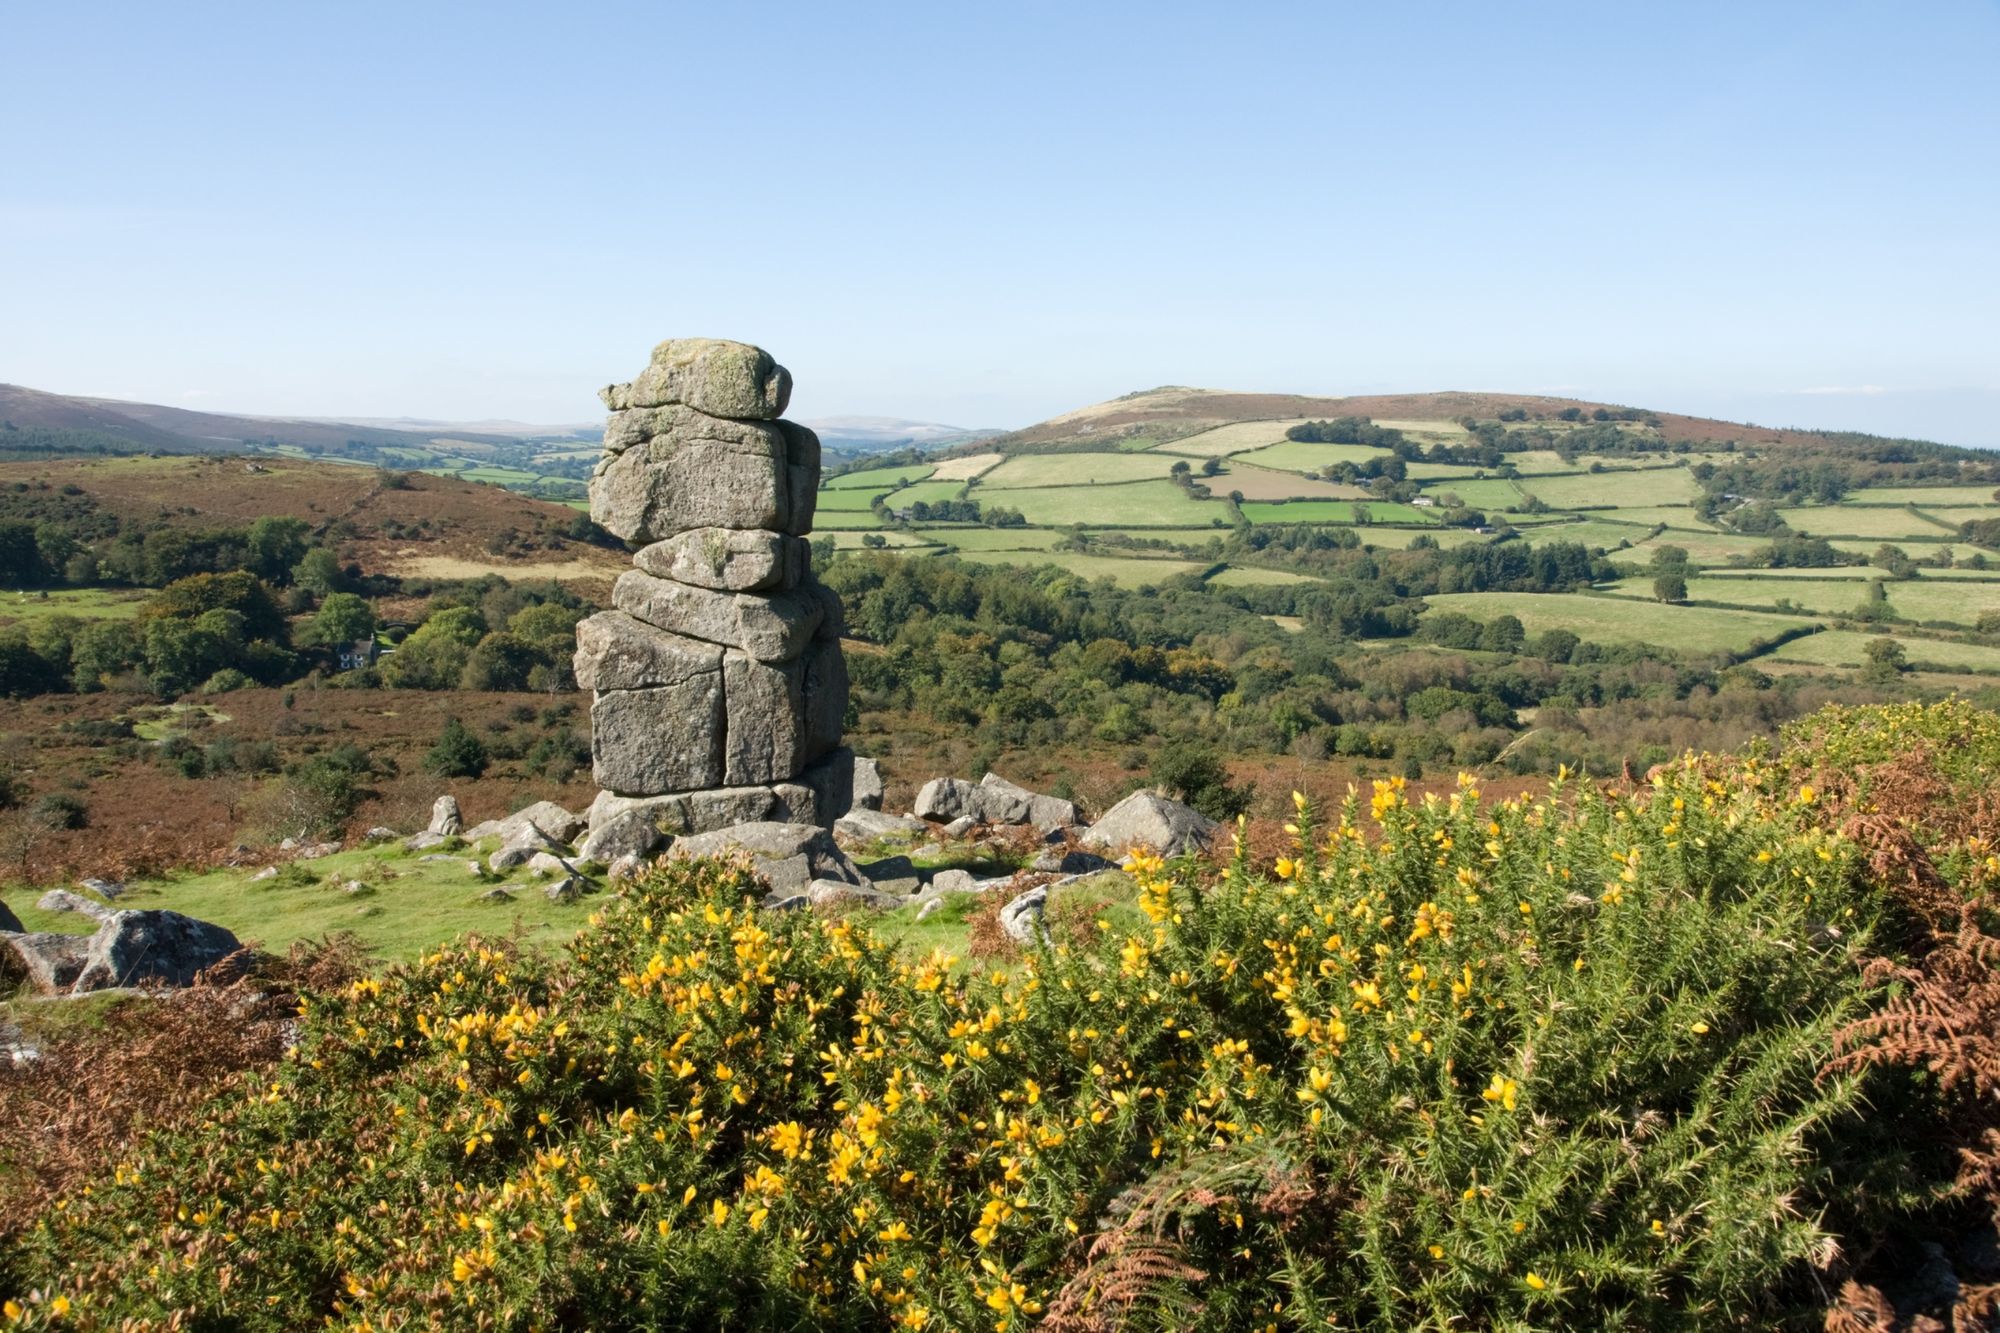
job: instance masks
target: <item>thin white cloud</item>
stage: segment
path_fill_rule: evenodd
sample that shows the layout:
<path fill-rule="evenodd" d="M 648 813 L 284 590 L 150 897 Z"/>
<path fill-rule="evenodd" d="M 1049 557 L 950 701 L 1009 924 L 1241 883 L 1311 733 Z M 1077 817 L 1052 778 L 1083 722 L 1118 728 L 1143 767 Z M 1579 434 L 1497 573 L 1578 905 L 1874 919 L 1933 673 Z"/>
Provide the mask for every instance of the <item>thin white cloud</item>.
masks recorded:
<path fill-rule="evenodd" d="M 1791 391 L 1799 395 L 1816 396 L 1879 396 L 1892 391 L 1881 385 L 1866 384 L 1854 386 L 1824 386 L 1812 387 Z"/>

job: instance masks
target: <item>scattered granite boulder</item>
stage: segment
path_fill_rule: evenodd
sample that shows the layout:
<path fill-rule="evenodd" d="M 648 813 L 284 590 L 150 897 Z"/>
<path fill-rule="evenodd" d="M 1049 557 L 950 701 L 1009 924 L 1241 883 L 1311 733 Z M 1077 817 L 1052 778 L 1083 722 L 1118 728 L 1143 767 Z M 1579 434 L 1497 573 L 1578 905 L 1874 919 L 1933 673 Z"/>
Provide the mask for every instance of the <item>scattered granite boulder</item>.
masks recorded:
<path fill-rule="evenodd" d="M 1038 887 L 1018 896 L 1000 909 L 999 924 L 1008 938 L 1023 946 L 1032 946 L 1047 939 L 1042 925 L 1048 894 L 1047 887 Z"/>
<path fill-rule="evenodd" d="M 824 906 L 839 903 L 855 903 L 877 910 L 892 910 L 903 905 L 907 900 L 904 896 L 887 893 L 873 887 L 853 884 L 834 879 L 815 879 L 808 884 L 804 895 L 812 906 Z"/>
<path fill-rule="evenodd" d="M 583 896 L 584 890 L 583 881 L 574 876 L 565 876 L 549 885 L 544 891 L 545 896 L 550 902 L 567 903 L 575 901 Z"/>
<path fill-rule="evenodd" d="M 1137 848 L 1172 857 L 1205 848 L 1220 825 L 1190 807 L 1150 791 L 1139 791 L 1125 797 L 1083 834 L 1079 841 L 1087 848 L 1114 854 Z"/>
<path fill-rule="evenodd" d="M 540 801 L 515 812 L 500 821 L 500 830 L 503 838 L 512 837 L 522 825 L 531 825 L 556 843 L 568 845 L 587 828 L 587 820 L 552 802 Z"/>
<path fill-rule="evenodd" d="M 562 843 L 558 842 L 532 823 L 522 823 L 506 837 L 501 846 L 488 859 L 488 865 L 496 872 L 502 872 L 527 863 L 538 853 L 564 853 L 569 849 Z"/>
<path fill-rule="evenodd" d="M 515 901 L 515 894 L 510 890 L 504 887 L 496 887 L 478 895 L 476 901 L 499 903 L 510 903 Z"/>
<path fill-rule="evenodd" d="M 539 877 L 550 875 L 570 875 L 574 868 L 561 857 L 549 852 L 541 851 L 531 856 L 525 864 L 529 874 Z"/>
<path fill-rule="evenodd" d="M 980 821 L 972 815 L 963 815 L 944 825 L 940 831 L 944 837 L 952 839 L 961 839 L 969 835 L 979 827 Z"/>
<path fill-rule="evenodd" d="M 626 856 L 644 859 L 654 854 L 667 839 L 658 826 L 651 810 L 640 808 L 625 811 L 593 827 L 578 846 L 578 860 L 609 865 Z"/>
<path fill-rule="evenodd" d="M 980 783 L 975 796 L 975 812 L 986 822 L 998 824 L 1071 825 L 1078 820 L 1078 809 L 1073 801 L 1029 791 L 989 771 Z"/>
<path fill-rule="evenodd" d="M 920 922 L 931 916 L 942 908 L 945 899 L 941 896 L 928 899 L 923 902 L 916 915 L 916 920 Z"/>
<path fill-rule="evenodd" d="M 915 817 L 891 814 L 872 809 L 850 809 L 834 821 L 833 830 L 836 836 L 862 842 L 895 837 L 913 837 L 927 830 L 925 822 Z"/>
<path fill-rule="evenodd" d="M 726 856 L 738 850 L 748 854 L 757 873 L 779 892 L 802 892 L 815 880 L 835 880 L 856 886 L 865 883 L 863 876 L 826 830 L 814 825 L 761 821 L 684 837 L 676 841 L 669 854 L 676 858 Z"/>
<path fill-rule="evenodd" d="M 645 869 L 647 862 L 642 858 L 628 854 L 618 858 L 609 864 L 606 871 L 606 877 L 608 881 L 616 882 L 636 877 Z"/>
<path fill-rule="evenodd" d="M 248 881 L 252 883 L 271 880 L 277 877 L 280 872 L 278 866 L 265 866 L 248 877 Z"/>
<path fill-rule="evenodd" d="M 62 889 L 46 891 L 37 902 L 37 908 L 45 912 L 76 913 L 100 922 L 108 920 L 113 911 L 96 901 Z"/>
<path fill-rule="evenodd" d="M 319 859 L 338 854 L 342 849 L 341 842 L 329 840 L 317 843 L 306 844 L 297 848 L 297 859 L 304 860 Z"/>
<path fill-rule="evenodd" d="M 442 845 L 452 840 L 457 834 L 445 834 L 427 830 L 410 837 L 402 842 L 405 849 L 412 852 L 423 852 Z"/>
<path fill-rule="evenodd" d="M 374 843 L 394 840 L 400 836 L 396 831 L 385 826 L 375 826 L 366 830 L 363 836 L 363 841 L 367 843 Z"/>
<path fill-rule="evenodd" d="M 0 902 L 0 932 L 8 932 L 19 933 L 24 932 L 25 927 L 18 917 L 4 902 Z"/>
<path fill-rule="evenodd" d="M 434 802 L 430 821 L 425 831 L 440 838 L 458 835 L 464 827 L 459 805 L 454 796 L 446 794 L 438 797 Z"/>
<path fill-rule="evenodd" d="M 96 877 L 87 877 L 79 881 L 79 887 L 96 894 L 107 901 L 115 901 L 127 891 L 127 885 L 122 882 Z"/>
<path fill-rule="evenodd" d="M 941 823 L 947 823 L 972 815 L 978 789 L 976 785 L 956 778 L 944 777 L 931 780 L 920 789 L 912 808 L 913 816 L 923 820 Z"/>
<path fill-rule="evenodd" d="M 46 995 L 70 992 L 88 960 L 90 936 L 42 932 L 0 933 L 0 978 L 26 981 L 31 988 Z"/>
<path fill-rule="evenodd" d="M 940 894 L 952 892 L 979 892 L 979 883 L 970 872 L 961 868 L 939 870 L 932 875 L 925 892 Z"/>
<path fill-rule="evenodd" d="M 224 927 L 166 910 L 126 910 L 109 913 L 86 942 L 82 969 L 69 989 L 75 993 L 125 986 L 146 985 L 189 986 L 202 974 L 242 951 L 238 938 Z"/>

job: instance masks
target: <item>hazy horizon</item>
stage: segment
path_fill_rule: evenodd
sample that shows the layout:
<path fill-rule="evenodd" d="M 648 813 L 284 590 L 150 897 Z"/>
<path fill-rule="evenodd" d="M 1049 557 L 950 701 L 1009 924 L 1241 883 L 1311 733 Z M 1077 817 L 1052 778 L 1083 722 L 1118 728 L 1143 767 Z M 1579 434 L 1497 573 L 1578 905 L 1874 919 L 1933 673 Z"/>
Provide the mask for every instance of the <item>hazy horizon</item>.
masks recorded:
<path fill-rule="evenodd" d="M 969 427 L 1015 426 L 1159 383 L 1323 395 L 1458 389 L 1560 394 L 1719 417 L 2000 445 L 2000 272 L 1991 251 L 2000 198 L 2000 7 L 1947 0 L 1918 10 L 1794 3 L 1611 12 L 1589 5 L 1351 12 L 1316 6 L 1019 7 L 998 14 L 898 5 L 853 14 L 784 4 L 758 11 L 494 5 L 473 24 L 451 10 L 363 3 L 332 12 L 111 4 L 16 13 L 1 104 L 0 247 L 9 258 L 0 379 L 58 392 L 263 415 L 578 423 L 601 416 L 594 389 L 635 373 L 659 337 L 712 334 L 762 343 L 795 371 L 798 417 L 889 416 Z"/>

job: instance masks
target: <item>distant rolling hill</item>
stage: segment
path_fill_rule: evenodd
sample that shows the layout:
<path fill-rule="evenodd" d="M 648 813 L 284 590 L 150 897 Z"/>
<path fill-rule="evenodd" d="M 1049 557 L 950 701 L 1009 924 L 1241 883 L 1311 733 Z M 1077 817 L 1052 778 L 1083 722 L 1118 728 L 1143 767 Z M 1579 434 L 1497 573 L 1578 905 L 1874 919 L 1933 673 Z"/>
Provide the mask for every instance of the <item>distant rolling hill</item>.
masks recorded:
<path fill-rule="evenodd" d="M 1115 447 L 1118 440 L 1141 436 L 1169 441 L 1238 422 L 1362 417 L 1377 421 L 1450 421 L 1468 417 L 1489 420 L 1516 408 L 1532 420 L 1548 420 L 1571 408 L 1588 418 L 1600 409 L 1615 416 L 1631 411 L 1630 407 L 1577 399 L 1511 393 L 1452 391 L 1335 397 L 1250 393 L 1167 385 L 1080 408 L 1027 427 L 983 440 L 978 447 L 1003 452 L 1034 451 L 1052 446 Z M 1709 447 L 1733 442 L 1744 445 L 1813 445 L 1850 434 L 1846 432 L 1767 427 L 1642 408 L 1641 417 L 1666 442 Z"/>
<path fill-rule="evenodd" d="M 436 427 L 408 422 L 410 428 L 393 428 L 361 421 L 267 417 L 203 412 L 155 404 L 56 394 L 10 384 L 0 384 L 0 422 L 19 430 L 72 431 L 124 441 L 139 451 L 219 453 L 240 452 L 247 446 L 290 446 L 312 452 L 338 452 L 355 446 L 426 448 L 441 435 L 475 434 L 518 439 L 539 428 L 500 430 L 445 422 Z M 571 428 L 550 428 L 561 433 Z"/>
<path fill-rule="evenodd" d="M 913 448 L 929 449 L 980 440 L 1002 433 L 993 428 L 969 428 L 889 417 L 869 416 L 838 416 L 805 420 L 802 424 L 814 429 L 826 449 L 853 455 L 863 455 Z"/>

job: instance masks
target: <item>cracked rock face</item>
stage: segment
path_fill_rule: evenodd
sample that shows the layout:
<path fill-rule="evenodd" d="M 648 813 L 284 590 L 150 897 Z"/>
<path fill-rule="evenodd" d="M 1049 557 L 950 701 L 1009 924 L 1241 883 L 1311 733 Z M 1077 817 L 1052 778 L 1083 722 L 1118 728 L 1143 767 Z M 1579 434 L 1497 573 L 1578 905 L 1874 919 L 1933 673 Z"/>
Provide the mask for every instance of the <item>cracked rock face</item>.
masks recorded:
<path fill-rule="evenodd" d="M 594 774 L 606 802 L 644 802 L 663 834 L 685 835 L 747 822 L 810 820 L 829 826 L 861 797 L 879 798 L 879 781 L 854 783 L 855 759 L 827 767 L 839 746 L 849 692 L 838 598 L 812 577 L 808 544 L 820 474 L 820 443 L 810 430 L 780 418 L 791 391 L 790 375 L 760 348 L 722 340 L 678 339 L 660 343 L 640 375 L 601 394 L 611 412 L 590 490 L 592 518 L 639 550 L 613 589 L 614 609 L 579 624 L 574 672 L 581 687 L 592 691 Z"/>

